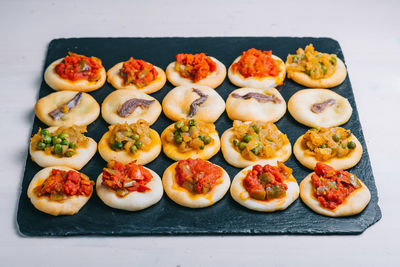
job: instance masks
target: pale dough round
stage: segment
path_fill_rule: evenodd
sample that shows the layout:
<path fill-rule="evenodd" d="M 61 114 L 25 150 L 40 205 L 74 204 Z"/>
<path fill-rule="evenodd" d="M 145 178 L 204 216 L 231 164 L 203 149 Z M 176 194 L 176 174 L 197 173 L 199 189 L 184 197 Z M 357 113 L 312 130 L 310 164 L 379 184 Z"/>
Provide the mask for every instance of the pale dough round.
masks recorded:
<path fill-rule="evenodd" d="M 225 65 L 213 57 L 209 57 L 216 63 L 216 71 L 213 72 L 205 78 L 202 79 L 195 83 L 191 80 L 190 79 L 181 77 L 179 73 L 174 70 L 176 60 L 167 66 L 166 73 L 167 77 L 171 84 L 175 86 L 188 85 L 194 85 L 192 84 L 202 85 L 210 87 L 214 89 L 220 85 L 224 80 L 226 75 L 226 69 Z"/>
<path fill-rule="evenodd" d="M 293 118 L 300 123 L 310 127 L 331 127 L 341 125 L 345 123 L 350 119 L 352 112 L 352 107 L 347 99 L 328 89 L 305 89 L 297 92 L 288 100 L 288 109 Z M 333 99 L 337 102 L 331 106 L 326 107 L 324 111 L 320 113 L 316 113 L 312 112 L 311 108 L 314 104 L 323 102 L 329 99 Z"/>
<path fill-rule="evenodd" d="M 50 154 L 46 154 L 44 151 L 38 150 L 33 151 L 33 143 L 30 144 L 30 151 L 31 159 L 35 162 L 40 166 L 43 167 L 60 166 L 64 166 L 79 170 L 85 166 L 94 155 L 97 149 L 97 144 L 92 138 L 88 137 L 88 143 L 86 148 L 77 148 L 75 154 L 71 157 L 60 157 L 54 156 Z M 55 132 L 59 127 L 51 127 L 46 129 L 51 133 Z"/>
<path fill-rule="evenodd" d="M 287 186 L 286 196 L 282 198 L 271 199 L 267 201 L 263 201 L 251 198 L 248 192 L 243 185 L 243 181 L 245 178 L 248 172 L 252 169 L 255 164 L 253 164 L 240 171 L 234 178 L 231 185 L 230 192 L 233 199 L 241 205 L 249 209 L 258 211 L 263 212 L 273 212 L 279 210 L 284 210 L 290 205 L 298 198 L 299 194 L 299 186 L 296 180 L 292 175 L 286 180 L 284 182 Z M 265 161 L 261 161 L 256 163 L 263 166 L 269 163 Z M 277 164 L 272 164 L 275 166 Z"/>
<path fill-rule="evenodd" d="M 84 206 L 91 196 L 85 196 L 81 195 L 68 197 L 68 199 L 61 201 L 54 201 L 50 200 L 47 196 L 38 197 L 33 191 L 35 187 L 41 185 L 45 179 L 49 177 L 52 169 L 57 169 L 67 171 L 74 170 L 64 166 L 55 166 L 46 168 L 45 168 L 38 172 L 33 178 L 28 187 L 27 194 L 35 208 L 45 213 L 56 216 L 61 215 L 72 215 L 76 213 Z"/>
<path fill-rule="evenodd" d="M 237 73 L 232 71 L 232 65 L 240 60 L 242 56 L 237 57 L 231 65 L 228 70 L 228 76 L 230 81 L 235 85 L 239 87 L 245 87 L 261 89 L 266 89 L 275 87 L 282 84 L 285 78 L 286 73 L 286 69 L 285 64 L 282 59 L 272 54 L 272 58 L 280 63 L 277 63 L 280 69 L 280 73 L 275 77 L 269 77 L 271 76 L 261 78 L 257 77 L 250 77 L 246 78 L 238 72 Z"/>
<path fill-rule="evenodd" d="M 215 142 L 212 144 L 205 145 L 204 149 L 199 151 L 195 150 L 182 153 L 178 151 L 178 147 L 174 144 L 165 142 L 164 137 L 168 129 L 174 128 L 174 124 L 169 126 L 162 132 L 161 137 L 162 144 L 164 154 L 168 157 L 176 161 L 183 160 L 189 158 L 198 158 L 206 160 L 214 156 L 220 149 L 220 141 L 219 136 L 217 130 L 209 135 Z"/>
<path fill-rule="evenodd" d="M 224 169 L 217 165 L 216 166 L 220 167 L 223 173 L 222 177 L 218 179 L 216 184 L 212 190 L 205 194 L 194 194 L 190 192 L 186 189 L 178 185 L 175 178 L 176 173 L 175 168 L 178 163 L 179 162 L 175 162 L 166 169 L 163 175 L 162 181 L 164 189 L 169 198 L 178 204 L 186 207 L 193 208 L 202 208 L 210 206 L 214 204 L 224 197 L 229 188 L 230 184 L 230 179 L 228 174 Z"/>
<path fill-rule="evenodd" d="M 343 62 L 340 58 L 336 57 L 337 58 L 337 62 L 336 71 L 329 77 L 321 79 L 313 79 L 309 76 L 306 74 L 302 72 L 288 72 L 288 78 L 289 78 L 298 83 L 302 85 L 307 87 L 322 88 L 329 88 L 334 87 L 342 83 L 345 79 L 347 75 L 347 71 L 345 66 Z"/>
<path fill-rule="evenodd" d="M 226 110 L 228 115 L 231 120 L 252 121 L 275 122 L 282 118 L 286 111 L 286 102 L 282 96 L 276 88 L 264 89 L 242 88 L 233 91 L 228 97 L 226 104 Z M 274 95 L 281 100 L 281 103 L 276 103 L 270 102 L 262 103 L 253 98 L 247 99 L 236 98 L 232 97 L 232 93 L 236 93 L 242 96 L 250 92 L 263 93 L 269 95 Z"/>
<path fill-rule="evenodd" d="M 100 141 L 98 145 L 98 150 L 102 158 L 107 162 L 113 160 L 118 161 L 124 164 L 128 164 L 128 163 L 136 160 L 136 163 L 139 164 L 144 165 L 154 160 L 158 156 L 161 151 L 161 142 L 160 138 L 158 134 L 154 129 L 150 129 L 151 139 L 153 140 L 152 147 L 147 151 L 139 150 L 134 155 L 124 150 L 119 151 L 115 151 L 110 148 L 108 141 L 113 125 L 109 127 L 110 130 L 104 134 Z"/>
<path fill-rule="evenodd" d="M 306 176 L 300 184 L 300 196 L 303 202 L 311 209 L 315 212 L 326 216 L 335 217 L 349 216 L 357 214 L 363 211 L 368 204 L 371 197 L 369 189 L 366 186 L 359 178 L 359 180 L 362 186 L 351 193 L 342 204 L 337 207 L 336 209 L 332 210 L 323 207 L 317 199 L 313 195 L 314 191 L 314 187 L 311 181 L 311 177 L 313 173 Z"/>
<path fill-rule="evenodd" d="M 126 86 L 123 84 L 123 80 L 120 76 L 119 74 L 124 62 L 120 62 L 107 71 L 107 80 L 114 88 L 119 89 L 124 89 L 135 90 L 143 93 L 150 94 L 155 92 L 159 90 L 163 87 L 166 82 L 166 76 L 164 71 L 160 68 L 156 66 L 153 67 L 157 70 L 158 75 L 157 75 L 156 79 L 146 86 L 141 88 L 137 87 L 136 85 L 132 84 Z"/>
<path fill-rule="evenodd" d="M 215 122 L 225 110 L 225 103 L 221 96 L 213 89 L 207 86 L 201 86 L 194 84 L 190 85 L 186 85 L 177 87 L 170 91 L 164 98 L 162 102 L 163 110 L 165 115 L 172 120 L 175 121 L 187 119 L 194 119 L 206 122 Z M 197 93 L 193 92 L 193 87 L 201 91 L 208 96 L 207 100 L 199 106 L 197 111 L 193 117 L 188 117 L 188 116 L 192 102 L 201 97 Z"/>
<path fill-rule="evenodd" d="M 233 128 L 229 128 L 231 129 L 226 130 L 221 137 L 221 149 L 224 157 L 227 162 L 231 165 L 240 168 L 244 168 L 250 165 L 255 164 L 256 161 L 264 160 L 266 164 L 275 165 L 278 160 L 284 162 L 288 160 L 292 152 L 292 148 L 290 142 L 284 146 L 277 152 L 275 157 L 268 159 L 259 158 L 255 161 L 251 161 L 244 158 L 242 156 L 234 147 L 234 146 L 230 140 L 233 135 Z"/>
<path fill-rule="evenodd" d="M 341 158 L 332 158 L 327 161 L 319 161 L 329 165 L 338 170 L 342 170 L 350 168 L 356 165 L 360 160 L 362 156 L 363 151 L 362 146 L 358 139 L 352 134 L 348 141 L 352 141 L 356 144 L 356 148 L 350 152 L 348 156 Z M 293 147 L 293 152 L 298 161 L 304 166 L 310 169 L 314 169 L 318 160 L 313 156 L 307 155 L 305 150 L 302 146 L 303 135 L 298 138 Z"/>
<path fill-rule="evenodd" d="M 152 180 L 145 185 L 152 190 L 143 192 L 134 191 L 136 192 L 131 192 L 127 195 L 123 197 L 119 197 L 115 192 L 115 191 L 103 185 L 102 186 L 103 176 L 102 172 L 98 177 L 96 184 L 96 190 L 97 194 L 102 201 L 107 205 L 113 208 L 131 211 L 136 211 L 140 210 L 145 209 L 155 204 L 161 200 L 163 193 L 163 188 L 162 184 L 161 179 L 158 174 L 148 168 L 144 167 L 145 169 L 149 170 L 153 177 Z"/>
<path fill-rule="evenodd" d="M 65 58 L 62 58 L 55 61 L 48 66 L 44 74 L 44 79 L 49 87 L 55 90 L 60 91 L 66 90 L 71 91 L 77 91 L 88 92 L 96 90 L 103 86 L 106 80 L 106 72 L 103 66 L 100 71 L 100 79 L 94 82 L 90 82 L 87 80 L 70 81 L 62 78 L 55 72 L 55 67 Z"/>
<path fill-rule="evenodd" d="M 76 91 L 61 91 L 52 93 L 38 100 L 35 106 L 35 112 L 38 118 L 44 123 L 50 126 L 70 126 L 74 125 L 83 126 L 89 125 L 91 123 L 96 120 L 100 113 L 100 109 L 99 105 L 95 99 L 90 95 L 86 93 L 82 93 L 81 99 L 78 105 L 73 108 L 61 118 L 57 120 L 53 120 L 49 115 L 49 113 L 70 101 L 77 93 Z"/>
<path fill-rule="evenodd" d="M 101 110 L 102 116 L 105 121 L 110 124 L 121 124 L 126 123 L 130 124 L 135 123 L 140 119 L 145 120 L 151 125 L 157 120 L 160 114 L 162 109 L 160 103 L 154 98 L 144 93 L 138 91 L 132 90 L 117 90 L 108 95 L 104 100 L 102 104 Z M 124 103 L 132 98 L 136 98 L 148 100 L 156 100 L 147 108 L 137 107 L 134 112 L 126 117 L 122 117 L 118 115 L 118 110 Z"/>

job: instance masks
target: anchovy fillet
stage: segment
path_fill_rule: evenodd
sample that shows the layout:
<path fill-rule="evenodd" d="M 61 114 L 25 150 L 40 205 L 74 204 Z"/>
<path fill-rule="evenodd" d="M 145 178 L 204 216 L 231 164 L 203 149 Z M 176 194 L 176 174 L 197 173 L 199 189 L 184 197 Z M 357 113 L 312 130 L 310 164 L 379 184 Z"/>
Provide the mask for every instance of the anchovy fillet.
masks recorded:
<path fill-rule="evenodd" d="M 156 100 L 150 100 L 134 98 L 129 100 L 128 100 L 122 104 L 122 106 L 118 109 L 117 113 L 118 111 L 119 116 L 124 117 L 126 117 L 133 113 L 137 107 L 147 108 Z"/>
<path fill-rule="evenodd" d="M 199 105 L 200 106 L 207 100 L 208 96 L 199 90 L 200 89 L 193 88 L 193 92 L 194 92 L 200 96 L 200 97 L 191 103 L 189 112 L 188 117 L 193 117 L 196 113 L 198 109 Z"/>
<path fill-rule="evenodd" d="M 250 92 L 242 96 L 236 93 L 234 93 L 233 92 L 232 97 L 237 98 L 241 98 L 247 100 L 252 98 L 261 103 L 271 102 L 276 103 L 280 103 L 282 102 L 280 98 L 279 98 L 274 95 L 267 95 L 260 93 L 254 92 Z"/>
<path fill-rule="evenodd" d="M 316 113 L 320 113 L 324 111 L 327 107 L 335 104 L 336 102 L 337 101 L 333 99 L 329 99 L 325 101 L 320 103 L 316 103 L 312 105 L 311 110 L 312 112 Z"/>
<path fill-rule="evenodd" d="M 65 104 L 47 114 L 54 120 L 58 120 L 61 118 L 73 108 L 77 106 L 80 102 L 82 97 L 82 92 L 79 92 L 70 100 Z"/>

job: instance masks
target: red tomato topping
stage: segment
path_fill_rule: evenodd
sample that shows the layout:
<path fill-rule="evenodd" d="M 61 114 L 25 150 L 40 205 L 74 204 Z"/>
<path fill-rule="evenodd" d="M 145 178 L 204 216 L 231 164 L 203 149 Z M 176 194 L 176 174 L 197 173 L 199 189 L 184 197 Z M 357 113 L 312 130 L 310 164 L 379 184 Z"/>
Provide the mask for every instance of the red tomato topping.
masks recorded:
<path fill-rule="evenodd" d="M 272 51 L 263 51 L 252 48 L 242 53 L 240 60 L 232 65 L 232 72 L 238 72 L 246 78 L 251 77 L 261 77 L 259 78 L 268 77 L 274 77 L 279 76 L 280 70 L 274 59 L 272 57 Z"/>
<path fill-rule="evenodd" d="M 175 69 L 182 77 L 190 79 L 196 82 L 207 77 L 211 73 L 215 71 L 217 67 L 216 63 L 209 57 L 202 53 L 197 54 L 176 54 L 176 60 Z"/>
<path fill-rule="evenodd" d="M 200 159 L 190 159 L 179 161 L 175 169 L 176 173 L 175 178 L 178 184 L 188 190 L 192 193 L 197 194 L 207 193 L 213 189 L 215 185 L 217 180 L 222 177 L 223 173 L 221 168 L 207 161 Z"/>
<path fill-rule="evenodd" d="M 346 199 L 352 192 L 361 187 L 361 184 L 355 175 L 349 173 L 349 172 L 340 170 L 336 171 L 335 169 L 328 165 L 318 162 L 314 170 L 315 172 L 311 177 L 312 184 L 315 188 L 315 196 L 323 207 L 330 209 L 334 209 L 345 201 Z"/>
<path fill-rule="evenodd" d="M 34 191 L 38 197 L 45 196 L 49 196 L 51 200 L 62 200 L 69 196 L 79 195 L 90 196 L 93 190 L 93 186 L 94 182 L 83 176 L 79 173 L 73 170 L 67 171 L 56 169 L 52 169 L 48 178 L 46 178 L 42 184 L 36 187 L 35 187 Z"/>
<path fill-rule="evenodd" d="M 287 185 L 284 182 L 284 180 L 290 177 L 292 173 L 292 169 L 287 167 L 283 163 L 278 161 L 278 165 L 277 167 L 267 164 L 263 167 L 260 165 L 255 165 L 247 174 L 243 181 L 243 185 L 249 193 L 250 197 L 254 198 L 258 200 L 269 200 L 274 198 L 278 198 L 286 196 Z"/>
<path fill-rule="evenodd" d="M 83 55 L 79 55 L 75 53 L 68 52 L 68 56 L 65 57 L 62 62 L 55 66 L 55 71 L 61 78 L 66 79 L 72 81 L 83 80 L 87 80 L 91 82 L 96 81 L 100 78 L 100 71 L 102 68 L 101 60 L 95 57 L 87 57 Z"/>
<path fill-rule="evenodd" d="M 140 88 L 145 87 L 157 78 L 158 73 L 154 66 L 146 61 L 133 59 L 132 56 L 128 61 L 124 62 L 119 74 L 124 81 L 124 85 L 134 84 L 136 86 Z"/>
<path fill-rule="evenodd" d="M 147 183 L 151 181 L 153 177 L 149 170 L 145 169 L 142 165 L 131 162 L 125 165 L 117 161 L 111 161 L 107 163 L 107 168 L 104 168 L 103 173 L 103 178 L 102 185 L 106 186 L 115 191 L 118 195 L 122 197 L 126 195 L 130 192 L 138 191 L 139 192 L 143 192 L 151 190 L 151 189 L 147 187 Z"/>

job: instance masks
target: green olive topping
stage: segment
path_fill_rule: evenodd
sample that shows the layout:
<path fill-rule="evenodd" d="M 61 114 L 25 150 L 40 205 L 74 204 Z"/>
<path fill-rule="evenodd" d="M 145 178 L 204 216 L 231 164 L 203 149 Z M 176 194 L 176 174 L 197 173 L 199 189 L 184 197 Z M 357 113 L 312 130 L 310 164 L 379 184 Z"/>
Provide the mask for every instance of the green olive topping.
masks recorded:
<path fill-rule="evenodd" d="M 348 148 L 351 149 L 355 149 L 356 147 L 356 146 L 355 142 L 351 141 L 349 141 L 347 145 Z"/>
<path fill-rule="evenodd" d="M 139 140 L 137 140 L 134 145 L 139 149 L 143 146 L 143 143 Z"/>
<path fill-rule="evenodd" d="M 332 137 L 332 138 L 335 142 L 339 142 L 340 140 L 340 136 L 338 134 L 334 134 Z"/>
<path fill-rule="evenodd" d="M 233 143 L 235 146 L 239 146 L 240 142 L 238 139 L 234 139 L 233 142 Z"/>
<path fill-rule="evenodd" d="M 45 135 L 43 138 L 44 143 L 49 144 L 52 142 L 52 138 L 48 135 Z"/>
<path fill-rule="evenodd" d="M 240 150 L 241 150 L 245 149 L 247 144 L 245 142 L 241 142 L 239 146 Z"/>
<path fill-rule="evenodd" d="M 184 126 L 184 122 L 182 121 L 178 121 L 175 123 L 175 127 L 177 130 L 182 128 Z"/>
<path fill-rule="evenodd" d="M 243 141 L 247 143 L 251 141 L 252 140 L 252 136 L 250 134 L 246 134 L 245 136 L 244 134 Z"/>
<path fill-rule="evenodd" d="M 185 125 L 186 126 L 182 126 L 181 129 L 182 132 L 188 132 L 189 131 L 189 127 Z"/>
<path fill-rule="evenodd" d="M 136 145 L 132 145 L 130 148 L 130 152 L 134 154 L 135 153 L 138 151 L 138 147 L 137 149 Z"/>
<path fill-rule="evenodd" d="M 183 137 L 179 135 L 175 135 L 174 137 L 175 141 L 177 144 L 181 144 L 183 141 Z"/>
<path fill-rule="evenodd" d="M 40 135 L 47 136 L 45 135 L 49 135 L 49 131 L 46 129 L 42 129 L 40 133 Z"/>
<path fill-rule="evenodd" d="M 46 146 L 47 145 L 43 142 L 38 142 L 36 147 L 38 148 L 36 149 L 43 150 L 44 150 L 44 149 Z"/>
<path fill-rule="evenodd" d="M 56 144 L 54 147 L 54 152 L 57 154 L 61 154 L 62 152 L 62 145 L 60 144 Z"/>

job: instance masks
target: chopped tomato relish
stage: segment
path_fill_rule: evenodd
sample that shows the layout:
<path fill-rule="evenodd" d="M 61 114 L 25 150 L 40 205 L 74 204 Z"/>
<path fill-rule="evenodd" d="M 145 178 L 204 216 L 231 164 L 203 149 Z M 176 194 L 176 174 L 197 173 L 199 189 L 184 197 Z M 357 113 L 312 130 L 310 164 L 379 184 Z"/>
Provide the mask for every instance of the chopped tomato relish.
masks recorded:
<path fill-rule="evenodd" d="M 197 82 L 207 77 L 212 72 L 216 71 L 217 67 L 216 63 L 209 57 L 202 53 L 197 54 L 177 54 L 176 57 L 175 70 L 179 73 L 181 77 L 187 78 Z"/>
<path fill-rule="evenodd" d="M 46 178 L 42 184 L 35 187 L 34 192 L 39 197 L 44 196 L 48 196 L 52 200 L 59 201 L 65 199 L 70 196 L 78 195 L 89 196 L 92 194 L 94 182 L 90 180 L 87 176 L 73 170 L 67 171 L 56 169 L 52 169 L 48 178 Z"/>
<path fill-rule="evenodd" d="M 200 159 L 190 159 L 179 161 L 175 169 L 176 173 L 175 178 L 178 184 L 188 190 L 192 193 L 197 194 L 205 194 L 212 190 L 216 184 L 217 180 L 222 177 L 223 174 L 221 168 L 207 161 Z"/>
<path fill-rule="evenodd" d="M 146 186 L 152 179 L 153 177 L 149 170 L 145 169 L 142 165 L 131 162 L 125 165 L 117 161 L 111 161 L 107 163 L 107 168 L 104 168 L 103 173 L 103 178 L 102 185 L 106 186 L 116 192 L 118 196 L 122 197 L 127 195 L 130 192 L 138 191 L 139 192 L 143 192 L 151 190 L 150 188 Z"/>
<path fill-rule="evenodd" d="M 257 164 L 249 171 L 243 181 L 243 185 L 249 193 L 250 197 L 259 200 L 268 200 L 282 197 L 286 196 L 287 185 L 284 182 L 284 180 L 290 177 L 292 173 L 292 169 L 286 166 L 281 162 L 278 161 L 278 165 L 277 167 L 267 164 L 263 167 Z"/>
<path fill-rule="evenodd" d="M 330 209 L 335 209 L 346 200 L 346 199 L 352 192 L 361 187 L 361 184 L 356 176 L 346 171 L 340 170 L 336 170 L 330 166 L 322 163 L 318 162 L 314 170 L 315 172 L 311 177 L 311 181 L 315 189 L 314 196 L 316 197 L 323 207 Z"/>
<path fill-rule="evenodd" d="M 232 72 L 238 72 L 246 78 L 251 77 L 257 77 L 261 78 L 268 77 L 274 77 L 279 76 L 280 70 L 274 59 L 272 57 L 272 51 L 263 51 L 252 48 L 250 50 L 244 51 L 239 61 L 232 65 Z"/>
<path fill-rule="evenodd" d="M 122 77 L 124 85 L 133 84 L 141 89 L 149 84 L 157 78 L 158 73 L 154 66 L 146 61 L 133 59 L 132 56 L 128 61 L 124 62 L 119 74 Z"/>
<path fill-rule="evenodd" d="M 83 80 L 87 80 L 91 83 L 100 79 L 100 72 L 102 68 L 101 60 L 95 57 L 87 57 L 83 55 L 79 55 L 75 53 L 69 52 L 68 51 L 68 55 L 60 63 L 55 66 L 55 71 L 61 78 L 66 79 L 72 81 Z"/>

